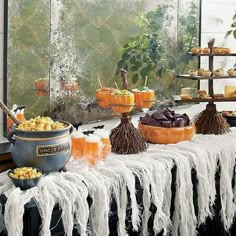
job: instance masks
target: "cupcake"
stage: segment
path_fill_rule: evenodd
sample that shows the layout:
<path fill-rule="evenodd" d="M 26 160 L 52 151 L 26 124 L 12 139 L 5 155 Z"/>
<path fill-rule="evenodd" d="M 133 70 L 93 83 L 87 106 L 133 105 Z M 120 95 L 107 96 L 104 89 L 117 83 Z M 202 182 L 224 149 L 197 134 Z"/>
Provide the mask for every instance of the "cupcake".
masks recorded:
<path fill-rule="evenodd" d="M 224 72 L 221 68 L 214 70 L 213 73 L 215 76 L 223 76 Z"/>
<path fill-rule="evenodd" d="M 197 71 L 198 76 L 203 76 L 202 72 L 205 70 L 203 68 L 199 68 Z"/>
<path fill-rule="evenodd" d="M 225 54 L 231 54 L 231 49 L 229 48 L 223 48 L 224 55 Z"/>
<path fill-rule="evenodd" d="M 222 52 L 222 48 L 218 47 L 214 47 L 213 49 L 213 53 L 217 54 L 221 54 Z"/>
<path fill-rule="evenodd" d="M 189 76 L 194 77 L 196 77 L 198 74 L 196 70 L 190 70 L 189 71 L 188 70 Z"/>
<path fill-rule="evenodd" d="M 202 76 L 207 77 L 211 76 L 211 73 L 213 73 L 209 70 L 206 69 L 202 71 Z"/>
<path fill-rule="evenodd" d="M 193 47 L 191 50 L 192 53 L 194 54 L 201 53 L 201 48 L 197 47 Z"/>
<path fill-rule="evenodd" d="M 203 53 L 208 54 L 210 53 L 210 48 L 205 47 L 204 49 L 203 47 Z"/>
<path fill-rule="evenodd" d="M 227 70 L 228 75 L 231 76 L 235 76 L 236 74 L 236 69 L 235 71 L 232 67 L 231 69 Z"/>

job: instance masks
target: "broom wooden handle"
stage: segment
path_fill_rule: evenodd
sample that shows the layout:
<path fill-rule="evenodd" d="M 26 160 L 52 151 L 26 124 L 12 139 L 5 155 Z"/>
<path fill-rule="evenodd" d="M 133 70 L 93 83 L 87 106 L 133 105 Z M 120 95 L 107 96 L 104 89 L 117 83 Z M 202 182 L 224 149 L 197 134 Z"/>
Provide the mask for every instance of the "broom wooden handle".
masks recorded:
<path fill-rule="evenodd" d="M 126 89 L 127 91 L 128 87 L 127 72 L 127 71 L 123 69 L 120 69 L 122 80 L 122 89 Z"/>
<path fill-rule="evenodd" d="M 18 126 L 21 122 L 17 119 L 14 115 L 2 101 L 0 99 L 0 106 L 5 114 Z"/>

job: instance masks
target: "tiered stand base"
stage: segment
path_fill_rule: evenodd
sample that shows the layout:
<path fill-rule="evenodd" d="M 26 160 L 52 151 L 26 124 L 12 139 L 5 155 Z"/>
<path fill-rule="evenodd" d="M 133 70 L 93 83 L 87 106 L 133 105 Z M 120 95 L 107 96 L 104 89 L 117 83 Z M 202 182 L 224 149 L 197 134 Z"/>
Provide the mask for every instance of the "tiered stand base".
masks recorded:
<path fill-rule="evenodd" d="M 195 116 L 193 120 L 195 124 L 196 128 L 196 133 L 203 134 L 214 134 L 216 135 L 221 134 L 225 134 L 229 132 L 230 132 L 230 126 L 222 115 L 222 114 L 217 111 L 216 109 L 216 105 L 212 103 L 210 103 L 206 105 L 206 109 L 204 110 L 200 113 Z"/>
<path fill-rule="evenodd" d="M 143 139 L 142 135 L 139 130 L 135 128 L 133 124 L 131 122 L 131 117 L 127 114 L 129 113 L 122 113 L 121 122 L 117 127 L 111 130 L 110 139 L 112 147 L 112 152 L 119 154 L 136 154 L 144 151 L 147 149 L 148 145 Z"/>

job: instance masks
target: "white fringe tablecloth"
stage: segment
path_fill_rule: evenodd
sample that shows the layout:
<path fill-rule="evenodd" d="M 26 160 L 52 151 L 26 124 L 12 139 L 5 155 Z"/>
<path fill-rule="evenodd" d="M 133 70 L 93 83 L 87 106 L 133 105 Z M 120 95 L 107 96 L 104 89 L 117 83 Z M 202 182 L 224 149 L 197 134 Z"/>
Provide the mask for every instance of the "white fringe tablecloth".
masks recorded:
<path fill-rule="evenodd" d="M 45 236 L 50 235 L 50 222 L 53 209 L 57 203 L 62 210 L 62 221 L 66 235 L 72 236 L 73 228 L 75 224 L 81 235 L 105 236 L 109 234 L 109 227 L 108 223 L 111 201 L 114 197 L 117 204 L 118 223 L 117 229 L 120 236 L 128 235 L 125 227 L 126 209 L 128 203 L 127 188 L 130 194 L 132 212 L 131 221 L 133 230 L 138 230 L 142 221 L 142 235 L 148 236 L 147 222 L 151 214 L 149 210 L 152 203 L 156 208 L 153 229 L 156 234 L 163 230 L 166 236 L 169 232 L 175 236 L 179 232 L 181 236 L 189 235 L 193 236 L 197 234 L 196 228 L 201 224 L 205 222 L 206 218 L 214 216 L 213 205 L 216 197 L 215 180 L 215 174 L 220 164 L 221 171 L 220 180 L 221 219 L 226 231 L 232 225 L 236 210 L 235 200 L 236 196 L 232 184 L 236 155 L 236 132 L 232 132 L 226 135 L 195 135 L 193 140 L 170 145 L 150 145 L 147 151 L 136 155 L 124 155 L 110 154 L 107 160 L 99 162 L 95 168 L 89 168 L 84 161 L 71 160 L 67 165 L 67 172 L 54 172 L 43 177 L 37 186 L 26 191 L 22 191 L 13 185 L 6 172 L 0 173 L 0 194 L 6 194 L 5 215 L 0 215 L 0 232 L 6 228 L 9 236 L 21 236 L 23 229 L 23 223 L 24 205 L 33 198 L 37 205 L 42 221 L 40 228 L 40 235 Z M 172 168 L 176 166 L 176 188 L 173 219 L 170 219 Z M 136 202 L 135 176 L 138 178 L 143 192 L 143 210 L 141 215 L 141 208 Z M 197 193 L 193 193 L 193 184 L 191 178 L 191 169 L 195 169 L 197 178 Z M 194 213 L 193 194 L 197 194 L 198 206 L 198 218 Z M 92 203 L 89 209 L 87 201 L 88 194 L 92 199 Z M 0 212 L 2 207 L 0 203 Z"/>

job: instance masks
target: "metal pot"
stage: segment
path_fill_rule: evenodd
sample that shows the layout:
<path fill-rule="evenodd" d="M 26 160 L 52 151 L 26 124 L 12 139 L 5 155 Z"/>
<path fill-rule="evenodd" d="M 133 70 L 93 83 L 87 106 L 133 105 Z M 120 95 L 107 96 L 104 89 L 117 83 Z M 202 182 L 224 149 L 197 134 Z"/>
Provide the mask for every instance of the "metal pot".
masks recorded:
<path fill-rule="evenodd" d="M 34 167 L 39 168 L 45 172 L 57 171 L 63 169 L 66 164 L 69 160 L 71 156 L 71 139 L 72 125 L 69 123 L 64 121 L 60 121 L 66 125 L 66 128 L 50 131 L 30 131 L 20 130 L 16 128 L 7 135 L 8 140 L 11 142 L 11 152 L 12 158 L 15 163 L 18 167 Z"/>

